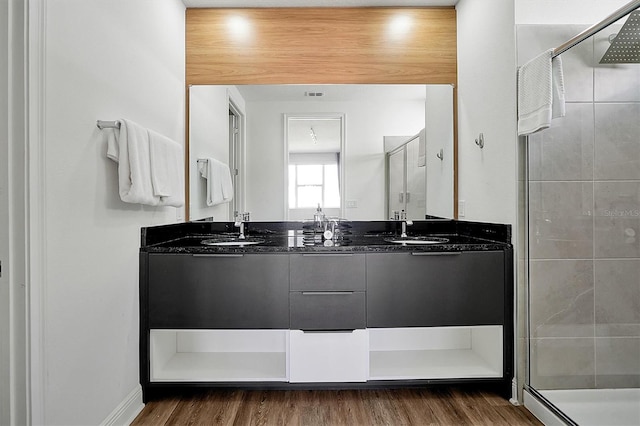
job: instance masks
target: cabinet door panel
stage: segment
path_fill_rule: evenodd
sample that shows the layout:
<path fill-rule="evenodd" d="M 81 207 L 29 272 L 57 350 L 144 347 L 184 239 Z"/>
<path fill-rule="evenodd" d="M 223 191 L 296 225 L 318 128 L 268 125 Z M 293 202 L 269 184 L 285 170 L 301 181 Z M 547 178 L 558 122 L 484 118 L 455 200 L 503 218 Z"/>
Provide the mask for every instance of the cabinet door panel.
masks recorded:
<path fill-rule="evenodd" d="M 340 254 L 291 254 L 291 291 L 365 291 L 365 254 L 342 253 Z"/>
<path fill-rule="evenodd" d="M 451 326 L 504 324 L 504 255 L 502 251 L 488 252 L 467 252 L 451 254 L 443 254 L 377 253 L 367 254 L 367 327 Z"/>
<path fill-rule="evenodd" d="M 365 307 L 365 292 L 292 292 L 290 295 L 291 329 L 312 330 L 331 330 L 364 329 L 366 324 Z"/>
<path fill-rule="evenodd" d="M 165 254 L 149 254 L 149 328 L 246 328 L 250 329 L 271 328 L 287 329 L 289 325 L 289 283 L 288 279 L 289 261 L 287 255 L 273 255 L 267 254 L 227 256 L 208 256 Z"/>

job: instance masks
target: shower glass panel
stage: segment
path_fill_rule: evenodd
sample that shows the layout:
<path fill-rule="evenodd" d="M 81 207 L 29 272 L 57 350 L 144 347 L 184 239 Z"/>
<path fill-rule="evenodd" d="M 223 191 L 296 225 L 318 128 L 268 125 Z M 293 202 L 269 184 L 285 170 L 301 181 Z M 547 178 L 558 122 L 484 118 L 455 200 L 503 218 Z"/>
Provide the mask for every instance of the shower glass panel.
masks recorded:
<path fill-rule="evenodd" d="M 405 209 L 405 150 L 399 150 L 390 154 L 388 158 L 388 210 L 387 215 L 389 218 L 393 218 L 393 212 L 399 212 Z"/>
<path fill-rule="evenodd" d="M 407 193 L 409 197 L 406 201 L 407 218 L 424 218 L 426 214 L 426 167 L 419 165 L 419 138 L 415 138 L 406 145 L 407 158 L 406 167 Z"/>
<path fill-rule="evenodd" d="M 425 218 L 426 214 L 426 168 L 424 164 L 419 165 L 419 150 L 420 140 L 419 135 L 415 135 L 392 151 L 387 153 L 387 174 L 386 178 L 387 196 L 387 213 L 389 218 L 394 218 L 394 212 L 404 212 L 407 218 L 413 220 L 420 220 Z"/>
<path fill-rule="evenodd" d="M 569 422 L 581 425 L 640 425 L 640 64 L 598 63 L 627 18 L 624 18 L 562 54 L 567 104 L 565 117 L 554 120 L 550 128 L 529 136 L 527 141 L 528 285 L 528 373 L 526 389 Z M 519 64 L 523 63 L 549 48 L 557 46 L 584 30 L 587 26 L 563 25 L 519 25 L 517 31 Z"/>

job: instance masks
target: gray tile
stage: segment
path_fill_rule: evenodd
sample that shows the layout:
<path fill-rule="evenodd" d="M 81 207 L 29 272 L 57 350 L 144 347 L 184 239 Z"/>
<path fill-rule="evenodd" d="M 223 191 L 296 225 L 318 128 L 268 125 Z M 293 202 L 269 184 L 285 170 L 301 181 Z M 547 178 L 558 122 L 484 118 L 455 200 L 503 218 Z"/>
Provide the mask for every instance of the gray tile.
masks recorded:
<path fill-rule="evenodd" d="M 595 143 L 594 176 L 596 180 L 619 180 L 640 179 L 640 103 L 633 104 L 629 103 L 622 103 L 618 104 L 595 104 Z"/>
<path fill-rule="evenodd" d="M 595 359 L 594 338 L 565 339 L 546 338 L 544 339 L 532 339 L 531 344 L 530 385 L 539 390 L 560 389 L 578 389 L 593 388 L 595 384 Z"/>
<path fill-rule="evenodd" d="M 567 101 L 593 101 L 593 40 L 587 40 L 561 55 L 562 61 L 565 86 L 565 96 Z M 518 25 L 517 30 L 517 42 L 518 64 L 521 65 L 550 48 L 554 48 L 568 40 L 586 28 L 582 25 Z"/>
<path fill-rule="evenodd" d="M 596 217 L 594 221 L 595 257 L 600 259 L 613 258 L 636 258 L 640 256 L 640 218 L 600 217 Z"/>
<path fill-rule="evenodd" d="M 595 100 L 598 102 L 636 102 L 640 101 L 640 67 L 636 64 L 598 64 L 610 45 L 609 40 L 609 36 L 618 32 L 621 27 L 620 25 L 615 25 L 607 28 L 594 36 L 594 74 Z"/>
<path fill-rule="evenodd" d="M 640 181 L 622 182 L 608 181 L 606 182 L 596 182 L 594 188 L 595 206 L 594 210 L 595 218 L 595 231 L 594 238 L 595 242 L 594 253 L 596 258 L 635 258 L 640 257 Z"/>
<path fill-rule="evenodd" d="M 595 316 L 597 336 L 619 336 L 640 337 L 640 259 L 619 259 L 617 260 L 596 260 L 594 264 L 595 286 Z"/>
<path fill-rule="evenodd" d="M 553 120 L 551 126 L 544 131 L 535 133 L 529 136 L 529 180 L 593 180 L 594 132 L 594 119 L 593 108 L 592 104 L 576 103 L 566 103 L 566 117 Z"/>
<path fill-rule="evenodd" d="M 530 182 L 529 187 L 529 242 L 530 258 L 535 259 L 558 259 L 591 258 L 593 254 L 593 183 L 581 182 Z"/>
<path fill-rule="evenodd" d="M 596 386 L 599 388 L 635 388 L 640 387 L 640 338 L 596 338 Z"/>
<path fill-rule="evenodd" d="M 530 265 L 530 329 L 532 338 L 549 337 L 592 337 L 594 333 L 593 264 L 592 260 L 545 260 L 541 261 L 531 260 Z"/>

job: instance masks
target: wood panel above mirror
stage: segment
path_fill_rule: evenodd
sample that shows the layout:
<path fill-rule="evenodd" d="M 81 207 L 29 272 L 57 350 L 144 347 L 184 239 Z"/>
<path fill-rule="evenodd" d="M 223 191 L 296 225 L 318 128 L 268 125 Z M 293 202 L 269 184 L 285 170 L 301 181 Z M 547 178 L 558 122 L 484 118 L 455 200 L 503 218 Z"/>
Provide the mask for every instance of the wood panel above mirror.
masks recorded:
<path fill-rule="evenodd" d="M 186 9 L 186 84 L 353 84 L 456 84 L 456 17 L 455 8 L 267 8 L 245 9 Z"/>

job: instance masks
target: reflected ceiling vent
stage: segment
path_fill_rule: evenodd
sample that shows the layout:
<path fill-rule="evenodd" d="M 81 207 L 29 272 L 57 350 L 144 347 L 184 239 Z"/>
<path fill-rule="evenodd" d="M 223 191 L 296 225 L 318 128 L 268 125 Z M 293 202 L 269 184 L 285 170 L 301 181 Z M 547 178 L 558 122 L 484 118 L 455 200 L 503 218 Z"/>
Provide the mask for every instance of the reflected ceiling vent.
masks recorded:
<path fill-rule="evenodd" d="M 619 33 L 612 38 L 610 36 L 611 45 L 606 52 L 600 61 L 600 64 L 613 64 L 640 63 L 640 10 L 636 10 L 630 14 Z"/>
<path fill-rule="evenodd" d="M 307 97 L 321 97 L 325 94 L 322 92 L 308 92 L 308 91 L 303 94 Z"/>

